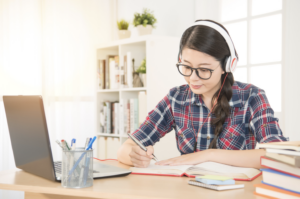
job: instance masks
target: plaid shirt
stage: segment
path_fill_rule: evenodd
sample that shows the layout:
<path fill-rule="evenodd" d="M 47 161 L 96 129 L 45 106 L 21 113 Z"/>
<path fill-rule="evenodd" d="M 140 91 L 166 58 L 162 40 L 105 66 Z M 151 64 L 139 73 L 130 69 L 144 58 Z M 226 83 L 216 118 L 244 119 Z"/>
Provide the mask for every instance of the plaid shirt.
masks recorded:
<path fill-rule="evenodd" d="M 199 129 L 209 114 L 209 110 L 202 100 L 201 95 L 194 94 L 189 88 L 188 84 L 171 89 L 170 91 L 147 116 L 146 119 L 136 131 L 131 134 L 146 146 L 153 145 L 157 142 L 167 133 L 174 129 L 176 134 L 177 147 L 181 154 L 185 154 L 194 152 L 194 145 L 197 138 L 196 151 L 207 150 L 214 137 L 214 126 L 210 123 L 215 116 L 212 112 L 199 133 Z M 225 121 L 222 132 L 219 134 L 216 145 L 218 149 L 237 150 L 255 149 L 256 142 L 262 143 L 282 141 L 287 141 L 288 139 L 284 137 L 278 123 L 278 119 L 274 117 L 274 112 L 269 103 L 265 94 L 264 90 L 258 88 L 253 85 L 235 81 L 232 87 L 233 95 L 229 102 L 231 114 Z"/>

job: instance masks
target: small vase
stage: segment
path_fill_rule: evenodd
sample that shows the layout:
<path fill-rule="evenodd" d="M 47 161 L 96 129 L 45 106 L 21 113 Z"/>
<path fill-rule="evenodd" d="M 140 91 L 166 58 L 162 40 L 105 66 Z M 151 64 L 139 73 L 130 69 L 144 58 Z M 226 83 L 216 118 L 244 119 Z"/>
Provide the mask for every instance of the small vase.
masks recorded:
<path fill-rule="evenodd" d="M 123 39 L 128 38 L 131 36 L 131 32 L 128 30 L 119 30 L 118 33 L 119 39 Z"/>
<path fill-rule="evenodd" d="M 143 87 L 147 87 L 146 73 L 140 73 L 141 79 L 143 83 Z"/>
<path fill-rule="evenodd" d="M 146 25 L 146 27 L 145 27 L 142 25 L 138 25 L 137 27 L 137 31 L 139 36 L 150 34 L 152 33 L 152 29 L 153 29 L 152 25 Z"/>

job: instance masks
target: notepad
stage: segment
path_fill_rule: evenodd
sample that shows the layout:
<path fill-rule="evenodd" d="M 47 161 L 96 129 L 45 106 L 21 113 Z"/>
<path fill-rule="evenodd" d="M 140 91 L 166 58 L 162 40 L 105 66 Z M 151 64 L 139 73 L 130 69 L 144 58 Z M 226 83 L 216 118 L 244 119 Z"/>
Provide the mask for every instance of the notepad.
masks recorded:
<path fill-rule="evenodd" d="M 236 189 L 245 187 L 244 186 L 244 184 L 228 185 L 210 185 L 195 181 L 196 180 L 190 180 L 189 179 L 188 184 L 192 185 L 206 188 L 220 191 L 223 190 Z"/>
<path fill-rule="evenodd" d="M 171 166 L 155 165 L 155 161 L 151 161 L 149 166 L 147 168 L 143 168 L 131 167 L 132 174 L 154 175 L 173 176 L 184 176 L 192 177 L 206 175 L 214 175 L 230 177 L 236 180 L 250 181 L 261 175 L 261 171 L 257 169 L 251 168 L 236 167 L 219 163 L 213 162 L 207 162 L 201 163 L 197 165 L 189 165 Z"/>

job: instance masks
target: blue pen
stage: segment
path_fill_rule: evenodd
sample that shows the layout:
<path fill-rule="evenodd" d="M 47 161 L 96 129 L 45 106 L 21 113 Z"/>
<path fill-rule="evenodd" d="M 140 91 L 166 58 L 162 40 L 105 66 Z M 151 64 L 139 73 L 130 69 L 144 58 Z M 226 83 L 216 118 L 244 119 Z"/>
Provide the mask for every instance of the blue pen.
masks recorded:
<path fill-rule="evenodd" d="M 76 149 L 76 139 L 74 137 L 71 142 L 71 149 L 74 150 Z"/>
<path fill-rule="evenodd" d="M 90 141 L 88 146 L 86 150 L 90 150 L 91 149 L 93 144 L 96 139 L 96 136 L 93 136 L 95 137 L 91 140 L 93 141 Z"/>
<path fill-rule="evenodd" d="M 92 139 L 91 137 L 89 140 L 89 144 L 92 140 Z"/>

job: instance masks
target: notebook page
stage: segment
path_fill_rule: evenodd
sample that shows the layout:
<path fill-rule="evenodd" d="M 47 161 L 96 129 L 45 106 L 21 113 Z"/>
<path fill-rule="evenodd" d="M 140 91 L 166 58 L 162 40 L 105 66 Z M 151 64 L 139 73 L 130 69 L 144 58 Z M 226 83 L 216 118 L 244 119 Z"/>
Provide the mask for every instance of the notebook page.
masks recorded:
<path fill-rule="evenodd" d="M 210 171 L 220 173 L 228 174 L 241 173 L 245 175 L 249 178 L 252 178 L 261 172 L 258 169 L 250 168 L 237 167 L 223 164 L 214 162 L 203 162 L 205 163 L 201 163 L 190 168 L 189 171 L 197 170 L 201 169 L 200 170 Z"/>
<path fill-rule="evenodd" d="M 178 170 L 182 171 L 183 174 L 188 168 L 189 168 L 195 165 L 180 165 L 176 166 L 164 165 L 155 165 L 156 162 L 153 160 L 152 159 L 148 167 L 146 168 L 131 167 L 133 171 L 137 171 L 138 168 L 139 171 L 146 170 L 144 171 L 151 170 L 161 170 L 159 171 L 166 170 Z"/>

